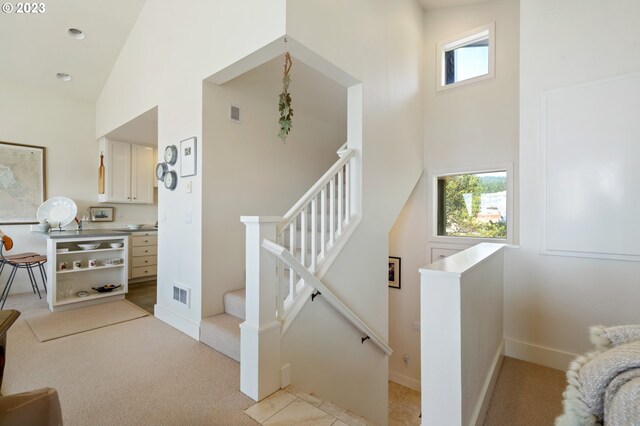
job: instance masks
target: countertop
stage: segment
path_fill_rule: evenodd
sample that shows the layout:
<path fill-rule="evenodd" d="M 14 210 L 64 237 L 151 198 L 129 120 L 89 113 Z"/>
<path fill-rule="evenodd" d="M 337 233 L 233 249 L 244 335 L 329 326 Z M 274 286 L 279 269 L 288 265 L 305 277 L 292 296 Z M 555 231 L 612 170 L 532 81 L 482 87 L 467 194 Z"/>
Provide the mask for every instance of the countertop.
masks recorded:
<path fill-rule="evenodd" d="M 81 238 L 112 237 L 112 236 L 116 237 L 126 235 L 131 235 L 132 233 L 157 231 L 158 229 L 154 227 L 142 227 L 144 228 L 132 230 L 127 228 L 103 229 L 85 229 L 81 231 L 72 230 L 54 231 L 43 232 L 34 230 L 32 233 L 40 234 L 45 237 L 52 239 L 72 238 L 76 237 Z"/>

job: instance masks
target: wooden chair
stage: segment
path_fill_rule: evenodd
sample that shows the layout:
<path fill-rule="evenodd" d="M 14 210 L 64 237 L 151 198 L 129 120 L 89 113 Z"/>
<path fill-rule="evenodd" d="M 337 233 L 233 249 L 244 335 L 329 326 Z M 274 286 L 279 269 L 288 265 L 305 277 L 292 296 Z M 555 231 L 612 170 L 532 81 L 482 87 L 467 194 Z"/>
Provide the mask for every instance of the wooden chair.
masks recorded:
<path fill-rule="evenodd" d="M 13 247 L 13 240 L 8 236 L 4 234 L 0 231 L 1 242 L 0 247 L 0 276 L 6 266 L 12 267 L 7 281 L 0 297 L 0 309 L 3 308 L 18 270 L 19 269 L 26 269 L 32 288 L 33 292 L 38 294 L 39 298 L 42 298 L 37 282 L 36 275 L 34 269 L 38 269 L 42 279 L 45 292 L 47 291 L 46 282 L 46 272 L 44 266 L 48 258 L 33 252 L 19 254 L 10 256 L 5 256 L 2 250 L 10 251 Z"/>

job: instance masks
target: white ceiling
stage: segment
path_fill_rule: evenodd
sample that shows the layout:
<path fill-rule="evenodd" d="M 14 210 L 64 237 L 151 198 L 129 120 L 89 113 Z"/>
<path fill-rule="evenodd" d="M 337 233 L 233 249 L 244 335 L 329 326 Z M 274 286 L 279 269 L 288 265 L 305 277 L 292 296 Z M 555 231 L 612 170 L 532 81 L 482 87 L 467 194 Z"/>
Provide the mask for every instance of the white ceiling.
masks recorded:
<path fill-rule="evenodd" d="M 41 14 L 0 13 L 0 81 L 21 83 L 48 91 L 61 96 L 92 102 L 97 99 L 125 41 L 139 14 L 145 0 L 53 0 L 45 3 L 46 11 Z M 490 0 L 418 0 L 426 10 L 483 2 Z M 76 40 L 67 35 L 68 28 L 79 28 L 87 34 L 84 40 Z M 55 77 L 58 72 L 71 74 L 74 79 L 70 82 L 62 82 Z"/>
<path fill-rule="evenodd" d="M 418 0 L 424 9 L 428 10 L 449 7 L 466 5 L 485 2 L 493 0 Z"/>
<path fill-rule="evenodd" d="M 41 14 L 0 14 L 0 82 L 17 82 L 49 91 L 61 96 L 92 102 L 97 99 L 127 37 L 136 20 L 145 0 L 55 0 L 45 2 L 46 10 Z M 87 34 L 84 40 L 76 40 L 67 35 L 67 28 L 79 28 Z M 58 72 L 69 73 L 74 79 L 70 82 L 62 82 L 55 77 Z"/>

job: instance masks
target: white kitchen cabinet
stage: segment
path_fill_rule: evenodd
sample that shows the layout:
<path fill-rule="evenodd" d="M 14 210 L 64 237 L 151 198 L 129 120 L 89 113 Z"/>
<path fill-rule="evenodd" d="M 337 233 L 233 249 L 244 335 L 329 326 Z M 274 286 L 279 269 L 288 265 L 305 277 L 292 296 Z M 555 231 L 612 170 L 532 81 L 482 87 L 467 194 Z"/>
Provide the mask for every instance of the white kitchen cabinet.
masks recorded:
<path fill-rule="evenodd" d="M 157 231 L 132 231 L 130 239 L 129 264 L 129 278 L 131 282 L 136 282 L 149 280 L 154 278 L 157 274 Z"/>
<path fill-rule="evenodd" d="M 104 154 L 105 176 L 105 194 L 99 194 L 99 202 L 148 204 L 154 204 L 154 152 L 152 147 L 114 140 L 102 139 L 100 143 L 100 149 Z"/>

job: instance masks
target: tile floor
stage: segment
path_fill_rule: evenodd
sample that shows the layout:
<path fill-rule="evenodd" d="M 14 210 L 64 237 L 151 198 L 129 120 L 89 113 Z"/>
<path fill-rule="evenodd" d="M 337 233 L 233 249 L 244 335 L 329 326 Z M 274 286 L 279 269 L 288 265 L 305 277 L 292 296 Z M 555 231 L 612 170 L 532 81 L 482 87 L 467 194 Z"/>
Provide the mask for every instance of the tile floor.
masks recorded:
<path fill-rule="evenodd" d="M 324 401 L 314 396 L 301 391 L 293 386 L 289 386 L 285 389 L 279 391 L 262 401 L 248 408 L 245 413 L 261 424 L 274 426 L 278 425 L 349 426 L 372 425 L 375 424 L 329 402 Z M 389 381 L 389 425 L 420 425 L 420 392 Z"/>

